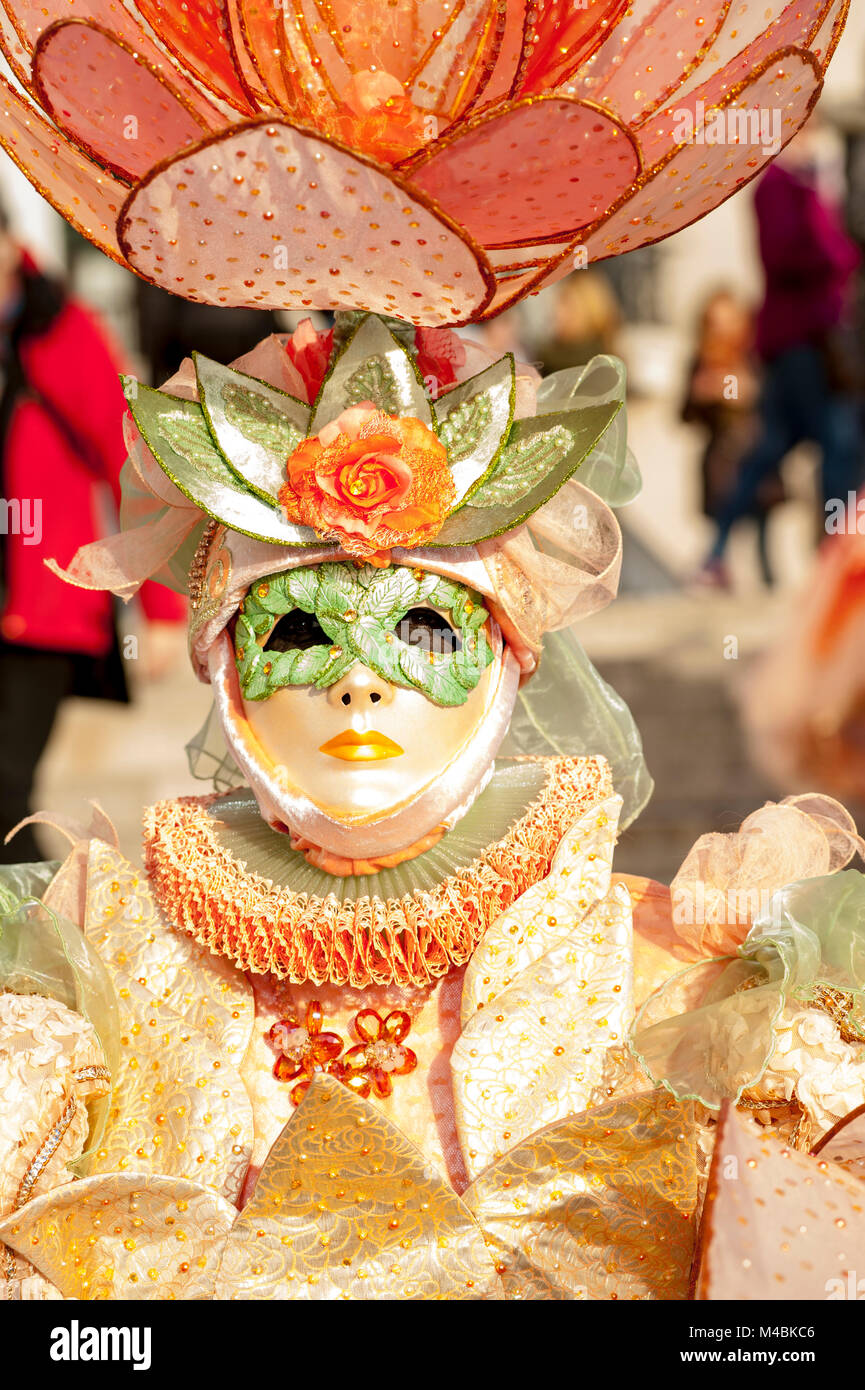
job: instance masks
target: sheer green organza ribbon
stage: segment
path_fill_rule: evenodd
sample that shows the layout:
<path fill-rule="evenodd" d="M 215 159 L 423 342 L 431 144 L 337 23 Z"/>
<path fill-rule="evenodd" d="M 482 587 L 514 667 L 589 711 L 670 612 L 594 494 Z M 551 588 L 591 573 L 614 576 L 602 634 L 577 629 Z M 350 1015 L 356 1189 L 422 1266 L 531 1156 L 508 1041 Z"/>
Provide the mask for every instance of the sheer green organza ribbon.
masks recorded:
<path fill-rule="evenodd" d="M 727 1097 L 735 1102 L 761 1078 L 775 1047 L 774 1029 L 785 1006 L 820 1006 L 822 990 L 836 991 L 843 995 L 848 1029 L 865 1037 L 865 874 L 850 870 L 793 883 L 775 893 L 766 912 L 757 918 L 736 955 L 702 961 L 673 976 L 649 997 L 638 1014 L 628 1045 L 651 1078 L 681 1099 L 695 1099 L 714 1110 Z M 699 1004 L 682 1011 L 682 1001 Z"/>
<path fill-rule="evenodd" d="M 36 994 L 56 1000 L 87 1018 L 95 1030 L 109 1069 L 115 1076 L 119 1055 L 119 1014 L 113 987 L 104 965 L 87 942 L 82 932 L 69 920 L 47 908 L 40 898 L 55 872 L 57 865 L 40 864 L 0 867 L 0 990 L 21 994 Z M 98 1145 L 105 1126 L 111 1093 L 88 1103 L 90 1126 L 88 1150 L 74 1165 L 80 1176 L 86 1174 L 88 1158 Z"/>

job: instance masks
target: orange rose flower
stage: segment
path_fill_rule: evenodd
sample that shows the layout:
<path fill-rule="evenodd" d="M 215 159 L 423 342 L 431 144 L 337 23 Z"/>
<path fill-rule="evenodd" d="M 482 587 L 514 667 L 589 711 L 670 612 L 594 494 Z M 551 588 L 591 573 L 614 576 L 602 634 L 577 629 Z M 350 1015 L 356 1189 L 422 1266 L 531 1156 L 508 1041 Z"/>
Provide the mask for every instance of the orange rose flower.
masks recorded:
<path fill-rule="evenodd" d="M 368 401 L 348 409 L 315 436 L 301 442 L 288 459 L 286 482 L 278 494 L 288 520 L 311 527 L 321 538 L 338 542 L 346 552 L 381 566 L 389 563 L 391 547 L 414 548 L 435 537 L 457 495 L 445 449 L 436 435 L 416 417 L 391 418 Z"/>

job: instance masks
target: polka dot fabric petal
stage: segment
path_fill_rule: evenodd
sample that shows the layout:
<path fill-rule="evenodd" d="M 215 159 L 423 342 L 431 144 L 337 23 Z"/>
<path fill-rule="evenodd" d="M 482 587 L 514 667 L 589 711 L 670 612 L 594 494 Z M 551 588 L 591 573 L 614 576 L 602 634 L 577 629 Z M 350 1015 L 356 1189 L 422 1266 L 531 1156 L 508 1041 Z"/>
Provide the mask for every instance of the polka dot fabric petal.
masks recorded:
<path fill-rule="evenodd" d="M 116 0 L 2 0 L 4 20 L 17 36 L 18 42 L 10 52 L 4 41 L 4 51 L 16 75 L 26 88 L 31 89 L 31 62 L 39 39 L 47 34 L 56 23 L 73 21 L 86 22 L 102 29 L 130 48 L 159 75 L 173 86 L 213 125 L 216 113 L 210 100 L 192 77 L 178 68 L 171 54 L 147 33 L 140 17 Z"/>
<path fill-rule="evenodd" d="M 116 235 L 116 220 L 127 191 L 126 186 L 100 170 L 96 174 L 89 159 L 46 121 L 33 106 L 0 77 L 0 143 L 39 191 L 75 228 L 114 260 L 123 261 Z"/>
<path fill-rule="evenodd" d="M 498 312 L 525 295 L 561 278 L 573 269 L 581 253 L 588 264 L 598 262 L 658 241 L 695 222 L 752 179 L 770 158 L 761 145 L 764 118 L 768 114 L 767 138 L 772 140 L 776 131 L 775 111 L 780 145 L 786 144 L 804 123 L 820 90 L 819 67 L 813 58 L 789 52 L 776 55 L 753 80 L 718 108 L 718 122 L 711 131 L 722 139 L 711 144 L 708 126 L 701 141 L 671 145 L 674 124 L 669 113 L 657 116 L 655 133 L 643 132 L 643 143 L 657 154 L 665 150 L 610 211 L 541 269 L 521 276 L 514 287 L 501 287 L 488 312 Z M 746 139 L 735 140 L 740 129 L 737 113 L 743 113 Z M 696 94 L 682 104 L 682 112 L 696 110 Z M 757 142 L 751 140 L 752 115 L 756 117 Z"/>
<path fill-rule="evenodd" d="M 812 1301 L 859 1298 L 855 1265 L 865 1242 L 865 1189 L 861 1180 L 826 1158 L 804 1155 L 762 1134 L 758 1125 L 729 1107 L 723 1111 L 718 1127 L 704 1215 L 703 1254 L 698 1298 L 711 1301 Z"/>
<path fill-rule="evenodd" d="M 458 135 L 413 172 L 412 180 L 485 246 L 508 245 L 534 239 L 550 239 L 589 224 L 633 182 L 639 167 L 639 156 L 629 133 L 599 111 L 574 101 L 554 98 L 524 102 L 503 115 L 481 118 L 468 133 Z"/>
<path fill-rule="evenodd" d="M 146 173 L 158 161 L 199 140 L 210 129 L 203 119 L 185 106 L 166 83 L 139 58 L 103 31 L 77 21 L 56 26 L 40 40 L 33 62 L 34 80 L 44 108 L 63 132 L 113 174 L 130 182 Z"/>
<path fill-rule="evenodd" d="M 0 45 L 15 74 L 67 136 L 46 151 L 50 129 L 18 104 L 1 118 L 3 142 L 31 179 L 83 234 L 146 278 L 194 301 L 284 309 L 366 309 L 425 324 L 453 324 L 490 317 L 572 269 L 657 241 L 705 215 L 759 172 L 807 119 L 844 25 L 850 0 L 604 0 L 585 6 L 550 0 L 376 0 L 359 16 L 354 0 L 122 0 L 1 0 Z M 742 120 L 745 135 L 716 144 L 701 139 L 701 113 L 712 119 L 725 112 Z M 108 172 L 134 187 L 125 206 L 104 217 Z M 781 117 L 781 138 L 762 138 L 760 120 Z M 254 143 L 257 153 L 244 170 L 233 167 Z M 220 134 L 219 145 L 201 143 L 202 130 Z M 273 121 L 274 144 L 255 130 Z M 126 134 L 130 117 L 138 121 L 138 139 Z M 83 20 L 88 38 L 69 31 Z"/>
<path fill-rule="evenodd" d="M 215 304 L 297 308 L 352 308 L 357 305 L 421 323 L 449 323 L 469 318 L 486 304 L 492 276 L 467 238 L 385 173 L 324 140 L 280 124 L 253 124 L 179 158 L 144 181 L 132 194 L 120 222 L 121 243 L 131 265 L 146 278 L 188 298 Z"/>

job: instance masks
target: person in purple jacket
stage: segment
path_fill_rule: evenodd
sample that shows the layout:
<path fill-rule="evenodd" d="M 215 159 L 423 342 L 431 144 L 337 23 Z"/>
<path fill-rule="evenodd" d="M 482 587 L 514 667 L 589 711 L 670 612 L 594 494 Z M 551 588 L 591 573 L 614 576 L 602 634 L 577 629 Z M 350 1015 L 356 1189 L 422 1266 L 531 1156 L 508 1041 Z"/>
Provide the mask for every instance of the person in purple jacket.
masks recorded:
<path fill-rule="evenodd" d="M 782 160 L 770 167 L 758 185 L 755 202 L 766 288 L 756 327 L 756 347 L 765 364 L 758 437 L 742 462 L 738 477 L 718 516 L 718 535 L 701 577 L 708 582 L 723 585 L 728 582 L 723 557 L 730 532 L 737 520 L 752 514 L 762 482 L 779 468 L 788 453 L 802 441 L 816 442 L 822 454 L 821 489 L 824 503 L 831 498 L 847 499 L 849 491 L 858 489 L 862 476 L 862 441 L 855 375 L 840 338 L 849 303 L 853 276 L 860 262 L 859 252 L 842 227 L 839 217 L 817 191 L 806 140 L 799 136 Z"/>

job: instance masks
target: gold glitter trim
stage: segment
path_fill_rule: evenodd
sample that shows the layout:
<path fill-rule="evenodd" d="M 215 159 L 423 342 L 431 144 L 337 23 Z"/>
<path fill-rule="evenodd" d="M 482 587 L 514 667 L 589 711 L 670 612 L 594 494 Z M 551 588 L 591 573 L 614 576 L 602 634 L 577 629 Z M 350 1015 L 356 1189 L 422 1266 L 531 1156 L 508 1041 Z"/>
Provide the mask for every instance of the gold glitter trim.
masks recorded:
<path fill-rule="evenodd" d="M 271 93 L 251 52 L 247 41 L 243 23 L 243 14 L 238 0 L 232 0 L 225 11 L 226 31 L 231 52 L 231 58 L 239 84 L 251 109 L 261 111 L 267 110 L 272 101 Z M 236 29 L 239 33 L 244 55 L 255 76 L 261 85 L 262 91 L 258 92 L 252 86 L 243 66 Z M 274 110 L 280 110 L 281 106 L 277 103 Z M 282 12 L 277 8 L 277 14 Z"/>
<path fill-rule="evenodd" d="M 848 17 L 852 0 L 846 0 L 835 19 L 830 40 L 825 56 L 822 61 L 822 66 L 824 73 L 833 56 L 840 40 Z M 830 0 L 809 37 L 809 43 L 815 39 L 831 8 L 832 0 Z"/>
<path fill-rule="evenodd" d="M 814 989 L 813 1004 L 826 1013 L 839 1030 L 840 1035 L 844 1043 L 862 1045 L 865 1041 L 865 1030 L 850 1017 L 855 1005 L 853 993 L 818 984 Z"/>
<path fill-rule="evenodd" d="M 300 100 L 296 98 L 294 106 L 288 104 L 291 95 L 287 90 L 281 97 L 274 89 L 262 65 L 253 45 L 248 26 L 247 7 L 243 0 L 235 0 L 232 10 L 232 18 L 236 21 L 248 60 L 262 87 L 262 95 L 255 94 L 255 104 L 262 108 L 269 103 L 280 116 L 287 110 L 298 116 L 302 108 Z M 281 47 L 272 51 L 277 60 L 280 73 L 286 81 L 284 53 Z M 273 14 L 279 17 L 282 13 L 281 9 L 274 8 Z M 308 104 L 305 109 L 308 117 Z"/>
<path fill-rule="evenodd" d="M 201 605 L 206 574 L 209 550 L 214 537 L 220 526 L 219 522 L 211 518 L 207 523 L 197 546 L 191 563 L 188 578 L 188 588 L 190 607 L 193 612 L 197 611 Z"/>
<path fill-rule="evenodd" d="M 309 32 L 308 23 L 302 7 L 302 0 L 293 0 L 295 31 L 305 45 L 309 58 L 310 63 L 315 69 L 315 75 L 336 108 L 343 104 L 333 85 L 325 63 L 320 59 L 318 52 Z M 341 52 L 339 42 L 332 33 L 328 36 L 332 39 L 338 55 L 345 62 Z M 284 57 L 281 65 L 285 67 Z"/>
<path fill-rule="evenodd" d="M 486 32 L 479 43 L 478 56 L 481 67 L 481 73 L 476 90 L 465 106 L 459 108 L 460 92 L 451 104 L 451 115 L 460 109 L 460 119 L 465 120 L 478 106 L 493 76 L 500 57 L 507 28 L 507 4 L 500 1 L 491 14 L 487 24 Z M 467 84 L 463 83 L 462 94 L 466 91 Z M 488 47 L 490 51 L 485 58 L 483 55 Z M 490 28 L 494 22 L 494 28 L 490 38 Z"/>
<path fill-rule="evenodd" d="M 42 1172 L 58 1149 L 76 1114 L 77 1102 L 74 1098 L 69 1098 L 61 1114 L 40 1146 L 35 1157 L 28 1167 L 18 1187 L 11 1211 L 16 1211 L 29 1199 L 31 1192 Z"/>
<path fill-rule="evenodd" d="M 84 1067 L 79 1069 L 73 1073 L 73 1080 L 76 1082 L 82 1082 L 92 1080 L 99 1080 L 110 1084 L 111 1078 L 111 1074 L 108 1066 L 96 1065 Z"/>

